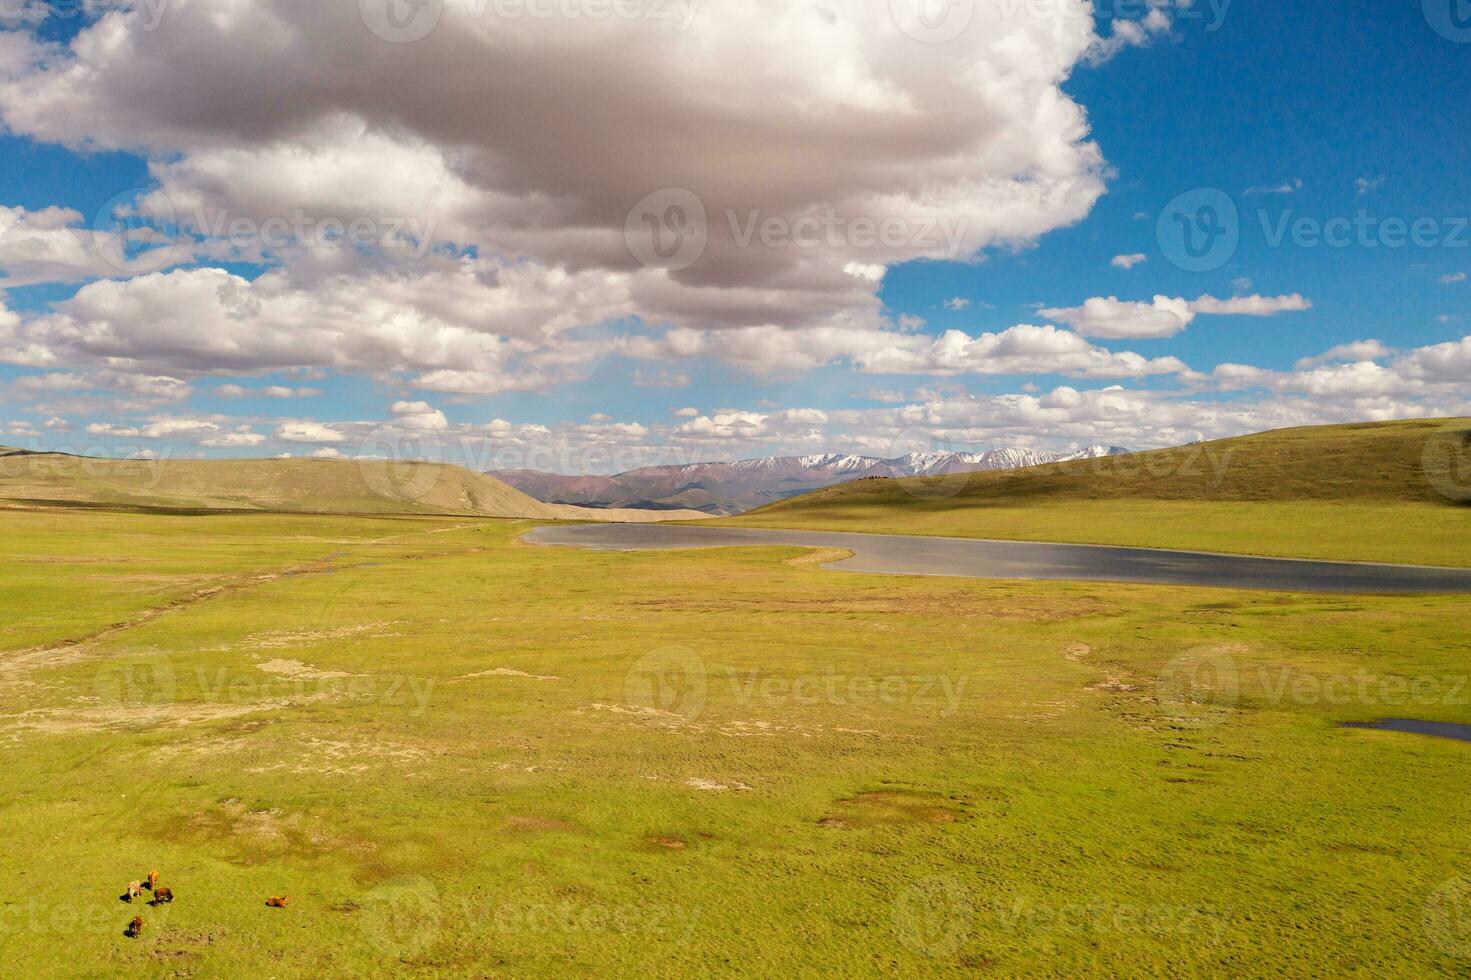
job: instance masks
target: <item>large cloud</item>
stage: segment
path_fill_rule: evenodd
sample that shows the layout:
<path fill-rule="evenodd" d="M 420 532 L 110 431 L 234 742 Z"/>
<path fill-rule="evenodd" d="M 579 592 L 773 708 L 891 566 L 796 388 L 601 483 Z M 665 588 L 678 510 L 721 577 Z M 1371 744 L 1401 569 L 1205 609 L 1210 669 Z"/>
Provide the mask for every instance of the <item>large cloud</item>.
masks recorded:
<path fill-rule="evenodd" d="M 390 271 L 318 277 L 305 287 L 286 271 L 270 272 L 252 281 L 219 269 L 193 269 L 90 283 L 47 315 L 10 327 L 10 347 L 42 362 L 93 363 L 187 374 L 213 372 L 251 373 L 307 366 L 381 375 L 403 372 L 423 388 L 481 393 L 542 387 L 575 374 L 575 368 L 604 349 L 595 343 L 554 343 L 560 335 L 627 307 L 624 291 L 597 270 L 574 275 L 529 264 L 503 264 L 487 259 L 442 259 L 407 276 Z"/>
<path fill-rule="evenodd" d="M 658 339 L 635 337 L 622 339 L 617 348 L 632 357 L 661 360 L 713 356 L 762 376 L 797 374 L 845 360 L 862 373 L 937 376 L 1059 374 L 1081 377 L 1123 378 L 1189 372 L 1187 365 L 1173 357 L 1148 359 L 1132 352 L 1113 352 L 1093 345 L 1076 333 L 1054 327 L 1020 324 L 996 333 L 981 333 L 973 337 L 960 330 L 951 330 L 938 337 L 858 326 L 828 326 L 788 332 L 772 326 L 710 331 L 675 329 Z"/>
<path fill-rule="evenodd" d="M 495 16 L 496 5 L 447 2 L 438 27 L 414 43 L 388 43 L 366 27 L 358 0 L 173 0 L 161 12 L 148 5 L 108 11 L 69 45 L 7 56 L 11 79 L 0 87 L 0 117 L 13 131 L 71 145 L 142 150 L 187 226 L 195 209 L 263 219 L 302 210 L 314 216 L 415 219 L 442 240 L 574 271 L 597 269 L 623 277 L 636 311 L 653 320 L 696 326 L 804 326 L 833 315 L 880 317 L 875 270 L 920 257 L 969 258 L 993 243 L 1020 244 L 1084 217 L 1103 189 L 1103 165 L 1082 111 L 1059 87 L 1096 40 L 1084 0 L 1061 0 L 1061 15 L 978 4 L 969 27 L 943 43 L 924 43 L 902 30 L 888 0 L 835 4 L 764 0 L 698 5 L 687 25 L 662 18 Z M 691 190 L 708 216 L 708 246 L 692 266 L 641 268 L 624 235 L 640 201 L 668 187 Z M 646 205 L 655 224 L 670 216 L 666 196 Z M 645 4 L 644 11 L 680 11 L 678 4 Z"/>

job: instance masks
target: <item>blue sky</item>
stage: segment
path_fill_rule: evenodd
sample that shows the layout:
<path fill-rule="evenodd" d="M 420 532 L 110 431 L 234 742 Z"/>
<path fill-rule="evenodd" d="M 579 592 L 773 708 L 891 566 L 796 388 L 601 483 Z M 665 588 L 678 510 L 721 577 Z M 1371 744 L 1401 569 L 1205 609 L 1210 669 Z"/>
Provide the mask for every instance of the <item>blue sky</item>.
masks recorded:
<path fill-rule="evenodd" d="M 1422 4 L 1132 3 L 1015 2 L 970 8 L 956 37 L 917 40 L 887 3 L 787 6 L 781 18 L 694 4 L 673 28 L 653 0 L 626 22 L 577 15 L 499 22 L 468 0 L 441 0 L 423 37 L 386 36 L 359 3 L 333 0 L 310 13 L 270 0 L 245 14 L 222 0 L 147 0 L 88 19 L 35 3 L 0 36 L 0 442 L 125 455 L 426 454 L 509 466 L 538 454 L 563 471 L 774 453 L 1111 444 L 1142 448 L 1284 425 L 1471 412 L 1471 168 L 1464 95 L 1471 77 L 1471 42 Z M 1172 208 L 1224 200 L 1233 211 L 1225 258 L 1203 272 L 1181 267 Z M 839 235 L 813 248 L 729 238 L 749 215 L 786 224 L 826 212 L 842 219 Z M 635 240 L 647 222 L 656 234 L 696 233 L 701 254 L 686 264 Z M 907 239 L 870 247 L 856 232 L 862 219 L 895 221 Z M 934 222 L 960 229 L 960 252 L 935 244 Z M 299 216 L 312 237 L 262 233 Z M 368 221 L 366 242 L 341 241 L 351 221 Z"/>

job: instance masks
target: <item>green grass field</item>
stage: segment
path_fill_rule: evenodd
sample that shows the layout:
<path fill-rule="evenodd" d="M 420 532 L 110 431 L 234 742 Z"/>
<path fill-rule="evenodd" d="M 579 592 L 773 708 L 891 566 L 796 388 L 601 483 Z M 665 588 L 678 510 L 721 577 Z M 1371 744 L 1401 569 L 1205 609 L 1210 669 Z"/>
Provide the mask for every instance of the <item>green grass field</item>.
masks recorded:
<path fill-rule="evenodd" d="M 1467 597 L 1317 597 L 1202 589 L 863 576 L 819 570 L 792 548 L 619 555 L 518 545 L 526 521 L 251 514 L 173 515 L 41 509 L 0 511 L 0 738 L 2 742 L 0 943 L 9 976 L 686 975 L 1414 976 L 1471 974 L 1465 835 L 1471 752 L 1458 742 L 1336 728 L 1336 721 L 1389 715 L 1469 722 Z M 142 911 L 145 932 L 129 940 L 123 887 L 156 867 L 178 900 Z"/>
<path fill-rule="evenodd" d="M 1471 419 L 1446 419 L 1290 429 L 1154 452 L 1007 471 L 848 483 L 719 521 L 735 525 L 1108 544 L 1314 558 L 1471 566 Z"/>

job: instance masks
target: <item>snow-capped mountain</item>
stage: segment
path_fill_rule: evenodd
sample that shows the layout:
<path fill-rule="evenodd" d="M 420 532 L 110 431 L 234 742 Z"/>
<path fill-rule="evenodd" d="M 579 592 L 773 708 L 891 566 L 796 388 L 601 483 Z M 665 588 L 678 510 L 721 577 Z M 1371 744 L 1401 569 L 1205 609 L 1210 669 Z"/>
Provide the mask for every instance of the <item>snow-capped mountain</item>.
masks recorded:
<path fill-rule="evenodd" d="M 569 476 L 530 470 L 494 471 L 490 474 L 541 501 L 599 507 L 662 509 L 690 508 L 716 514 L 740 513 L 778 500 L 856 479 L 943 475 L 975 471 L 1014 469 L 1033 465 L 1127 454 L 1129 450 L 1113 447 L 1091 446 L 1073 453 L 1051 453 L 1010 447 L 983 452 L 912 453 L 892 459 L 846 454 L 824 454 L 643 468 L 614 476 Z"/>

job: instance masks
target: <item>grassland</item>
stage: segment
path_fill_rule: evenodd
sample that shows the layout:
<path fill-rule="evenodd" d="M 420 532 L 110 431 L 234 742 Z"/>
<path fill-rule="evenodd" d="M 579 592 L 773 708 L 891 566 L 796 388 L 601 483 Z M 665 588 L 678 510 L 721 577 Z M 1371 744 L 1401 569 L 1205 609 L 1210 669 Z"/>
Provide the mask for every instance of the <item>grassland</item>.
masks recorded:
<path fill-rule="evenodd" d="M 40 509 L 0 511 L 0 739 L 7 763 L 0 771 L 0 947 L 10 976 L 721 975 L 1467 975 L 1470 950 L 1455 883 L 1471 870 L 1464 844 L 1471 751 L 1455 742 L 1333 727 L 1338 720 L 1398 715 L 1468 722 L 1466 597 L 1318 597 L 1096 584 L 994 582 L 833 574 L 798 562 L 796 549 L 608 555 L 520 546 L 521 521 L 251 514 L 176 515 Z M 127 939 L 123 886 L 155 867 L 179 898 L 144 914 L 143 937 Z"/>
<path fill-rule="evenodd" d="M 1451 419 L 1289 429 L 1147 453 L 997 472 L 849 483 L 720 521 L 734 525 L 1110 544 L 1316 558 L 1467 566 L 1471 557 L 1471 420 Z"/>

